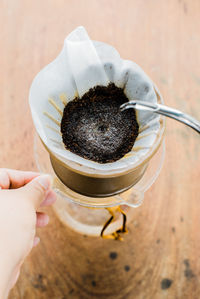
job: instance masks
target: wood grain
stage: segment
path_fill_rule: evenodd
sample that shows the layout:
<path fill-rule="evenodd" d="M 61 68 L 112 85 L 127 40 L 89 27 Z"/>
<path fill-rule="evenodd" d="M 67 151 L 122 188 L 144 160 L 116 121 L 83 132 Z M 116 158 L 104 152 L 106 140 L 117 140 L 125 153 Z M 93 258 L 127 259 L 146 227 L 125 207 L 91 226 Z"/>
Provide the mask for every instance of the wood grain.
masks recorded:
<path fill-rule="evenodd" d="M 135 61 L 147 72 L 159 88 L 167 104 L 182 110 L 200 119 L 200 0 L 176 0 L 154 0 L 150 1 L 142 0 L 60 0 L 56 1 L 50 0 L 1 0 L 0 5 L 0 154 L 0 166 L 28 170 L 36 170 L 33 152 L 33 138 L 34 130 L 28 105 L 28 93 L 31 82 L 39 70 L 55 58 L 61 49 L 65 36 L 79 25 L 85 25 L 92 39 L 107 42 L 117 48 L 122 57 Z M 151 299 L 170 298 L 193 299 L 200 298 L 200 207 L 199 188 L 200 152 L 199 137 L 196 132 L 172 120 L 167 120 L 166 143 L 167 150 L 164 167 L 156 183 L 145 195 L 145 203 L 135 211 L 134 221 L 129 226 L 129 233 L 123 242 L 98 239 L 80 235 L 63 226 L 51 210 L 51 222 L 48 228 L 38 231 L 42 243 L 33 251 L 24 264 L 19 281 L 10 294 L 10 298 L 18 299 L 51 298 L 55 299 L 74 298 L 106 298 Z"/>

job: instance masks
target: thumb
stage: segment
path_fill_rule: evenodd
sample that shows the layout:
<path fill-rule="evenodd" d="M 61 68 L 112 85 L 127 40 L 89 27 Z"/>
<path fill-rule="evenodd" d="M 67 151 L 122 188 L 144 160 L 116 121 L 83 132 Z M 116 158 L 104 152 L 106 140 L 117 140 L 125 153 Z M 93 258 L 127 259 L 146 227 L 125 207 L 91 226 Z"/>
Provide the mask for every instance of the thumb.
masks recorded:
<path fill-rule="evenodd" d="M 30 200 L 32 201 L 35 208 L 37 209 L 41 204 L 45 197 L 47 191 L 50 189 L 51 185 L 51 176 L 49 175 L 42 175 L 37 177 L 27 184 L 24 187 L 20 188 L 20 192 L 23 192 L 23 196 L 26 196 L 28 200 Z"/>

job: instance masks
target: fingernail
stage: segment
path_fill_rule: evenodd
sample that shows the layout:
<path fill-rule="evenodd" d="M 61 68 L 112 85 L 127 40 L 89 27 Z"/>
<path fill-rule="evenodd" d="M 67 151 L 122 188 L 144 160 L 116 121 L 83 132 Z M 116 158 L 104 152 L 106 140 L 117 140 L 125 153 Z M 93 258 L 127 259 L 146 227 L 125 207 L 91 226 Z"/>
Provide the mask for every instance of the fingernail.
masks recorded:
<path fill-rule="evenodd" d="M 36 237 L 34 238 L 33 247 L 35 247 L 39 244 L 40 240 L 40 238 L 38 237 Z"/>
<path fill-rule="evenodd" d="M 45 226 L 49 223 L 49 219 L 50 219 L 48 215 L 46 214 L 45 213 L 45 217 L 43 221 L 44 226 Z"/>
<path fill-rule="evenodd" d="M 51 184 L 51 176 L 49 175 L 42 175 L 44 176 L 40 176 L 38 179 L 38 183 L 45 189 L 43 190 L 48 190 L 50 188 Z"/>
<path fill-rule="evenodd" d="M 43 206 L 47 206 L 51 205 L 55 202 L 57 198 L 55 192 L 52 190 L 51 190 L 47 192 L 45 199 L 41 204 L 41 208 Z"/>

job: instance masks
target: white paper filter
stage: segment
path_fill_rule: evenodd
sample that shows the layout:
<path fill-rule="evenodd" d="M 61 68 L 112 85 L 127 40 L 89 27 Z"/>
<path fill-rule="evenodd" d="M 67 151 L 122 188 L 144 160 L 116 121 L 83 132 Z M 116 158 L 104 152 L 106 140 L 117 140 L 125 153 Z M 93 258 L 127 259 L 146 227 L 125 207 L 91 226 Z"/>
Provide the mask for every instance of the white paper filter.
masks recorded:
<path fill-rule="evenodd" d="M 39 72 L 31 85 L 29 99 L 33 120 L 38 134 L 50 152 L 51 152 L 64 162 L 72 167 L 86 170 L 92 173 L 113 172 L 132 167 L 146 156 L 152 147 L 155 141 L 160 127 L 159 116 L 151 113 L 152 112 L 137 111 L 137 118 L 141 131 L 138 136 L 132 149 L 132 151 L 116 162 L 101 164 L 81 157 L 65 149 L 60 131 L 60 124 L 62 117 L 62 112 L 66 103 L 72 100 L 77 96 L 81 97 L 86 92 L 91 88 L 97 85 L 107 86 L 111 81 L 117 86 L 123 88 L 125 93 L 129 100 L 138 99 L 144 101 L 157 102 L 157 96 L 154 89 L 154 85 L 150 79 L 138 65 L 131 61 L 121 59 L 119 53 L 111 46 L 101 42 L 95 42 L 91 41 L 84 27 L 78 27 L 65 39 L 63 49 L 56 59 Z"/>

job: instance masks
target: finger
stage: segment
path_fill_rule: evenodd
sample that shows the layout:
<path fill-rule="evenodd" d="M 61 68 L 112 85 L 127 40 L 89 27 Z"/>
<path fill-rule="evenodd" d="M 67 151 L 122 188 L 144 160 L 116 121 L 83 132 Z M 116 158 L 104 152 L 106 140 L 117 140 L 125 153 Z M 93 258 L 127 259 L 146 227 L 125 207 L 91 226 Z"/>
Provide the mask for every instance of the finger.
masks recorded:
<path fill-rule="evenodd" d="M 30 182 L 31 180 L 40 175 L 39 173 L 35 172 L 17 171 L 19 170 L 6 169 L 2 168 L 0 170 L 0 186 L 2 189 L 6 189 L 13 188 L 13 189 L 21 187 Z"/>
<path fill-rule="evenodd" d="M 48 206 L 52 205 L 56 200 L 57 199 L 56 194 L 53 190 L 49 190 L 46 195 L 45 199 L 44 200 L 41 204 L 41 207 Z"/>
<path fill-rule="evenodd" d="M 33 243 L 33 247 L 35 247 L 39 244 L 40 240 L 40 238 L 36 236 L 34 239 Z"/>
<path fill-rule="evenodd" d="M 46 192 L 48 192 L 50 188 L 51 184 L 51 177 L 48 175 L 43 175 L 38 177 L 37 177 L 23 187 L 19 189 L 18 189 L 22 196 L 28 200 L 30 200 L 33 204 L 36 210 L 40 205 L 45 198 L 46 196 Z"/>
<path fill-rule="evenodd" d="M 9 189 L 10 185 L 10 179 L 8 174 L 6 170 L 4 169 L 0 169 L 0 185 L 1 189 Z"/>
<path fill-rule="evenodd" d="M 41 212 L 37 212 L 37 216 L 36 225 L 38 227 L 42 227 L 46 226 L 49 222 L 49 216 L 46 214 Z"/>

